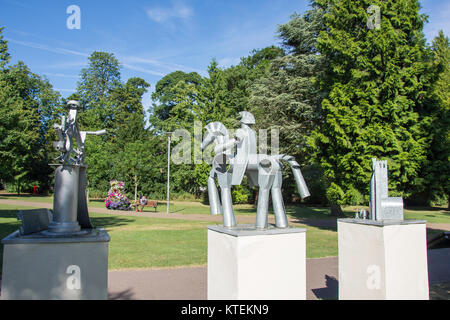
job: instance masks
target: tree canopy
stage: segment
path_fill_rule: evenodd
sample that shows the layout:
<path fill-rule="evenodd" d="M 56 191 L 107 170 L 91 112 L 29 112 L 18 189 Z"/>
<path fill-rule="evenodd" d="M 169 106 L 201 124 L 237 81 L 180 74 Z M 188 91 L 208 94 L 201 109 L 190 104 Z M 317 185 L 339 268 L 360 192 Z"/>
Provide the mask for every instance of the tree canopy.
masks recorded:
<path fill-rule="evenodd" d="M 95 51 L 87 58 L 88 66 L 81 70 L 76 92 L 63 99 L 46 78 L 35 74 L 22 61 L 11 66 L 7 42 L 0 31 L 0 179 L 20 191 L 38 183 L 41 190 L 49 190 L 52 183 L 52 168 L 47 165 L 57 156 L 51 144 L 55 137 L 53 125 L 65 111 L 65 102 L 70 99 L 79 100 L 82 108 L 78 119 L 82 130 L 108 130 L 106 136 L 88 136 L 86 144 L 90 196 L 105 197 L 111 180 L 123 180 L 130 199 L 141 193 L 155 199 L 164 199 L 166 189 L 168 132 L 174 132 L 171 151 L 187 153 L 188 161 L 184 163 L 171 162 L 171 192 L 180 197 L 204 195 L 210 167 L 196 152 L 206 124 L 219 120 L 228 128 L 238 128 L 240 111 L 251 111 L 256 117 L 256 129 L 278 129 L 280 153 L 292 155 L 299 162 L 312 195 L 308 203 L 325 205 L 366 204 L 368 200 L 372 158 L 387 159 L 389 168 L 389 189 L 393 195 L 402 196 L 411 204 L 448 204 L 449 190 L 449 108 L 449 39 L 441 30 L 429 46 L 422 32 L 428 17 L 420 13 L 418 0 L 314 0 L 303 14 L 293 13 L 288 22 L 277 26 L 278 44 L 253 50 L 236 65 L 222 68 L 214 58 L 210 61 L 204 74 L 179 70 L 167 74 L 157 82 L 151 95 L 152 104 L 147 111 L 142 102 L 144 94 L 151 88 L 145 79 L 132 76 L 122 81 L 121 66 L 114 53 Z M 256 192 L 245 183 L 233 189 L 233 202 L 253 202 Z M 293 200 L 295 185 L 289 171 L 285 170 L 283 188 L 285 200 Z M 374 6 L 380 19 L 374 19 Z"/>

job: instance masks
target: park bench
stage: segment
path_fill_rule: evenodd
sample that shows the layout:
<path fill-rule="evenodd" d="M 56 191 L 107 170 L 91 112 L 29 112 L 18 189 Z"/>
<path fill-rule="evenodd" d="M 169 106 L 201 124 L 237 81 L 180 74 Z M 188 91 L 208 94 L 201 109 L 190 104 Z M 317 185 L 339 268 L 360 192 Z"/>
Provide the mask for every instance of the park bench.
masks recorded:
<path fill-rule="evenodd" d="M 156 201 L 152 201 L 148 200 L 146 205 L 143 207 L 147 206 L 153 208 L 155 208 L 155 213 L 157 210 L 158 202 Z M 137 206 L 142 206 L 138 203 L 133 203 L 132 206 L 133 208 L 137 209 Z M 144 208 L 141 208 L 141 213 L 143 209 Z"/>
<path fill-rule="evenodd" d="M 154 208 L 155 208 L 155 213 L 157 210 L 158 202 L 156 201 L 148 201 L 146 206 L 148 206 Z"/>

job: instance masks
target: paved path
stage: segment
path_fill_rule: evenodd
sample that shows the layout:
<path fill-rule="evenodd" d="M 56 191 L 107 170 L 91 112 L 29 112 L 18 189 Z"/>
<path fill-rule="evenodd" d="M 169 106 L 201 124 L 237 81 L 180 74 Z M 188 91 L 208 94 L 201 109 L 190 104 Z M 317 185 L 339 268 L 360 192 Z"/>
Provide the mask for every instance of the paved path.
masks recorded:
<path fill-rule="evenodd" d="M 127 270 L 121 271 L 109 271 L 109 286 L 108 291 L 110 300 L 203 300 L 207 299 L 207 269 L 205 265 L 202 267 L 193 267 L 162 269 Z M 307 277 L 307 299 L 330 298 L 336 298 L 338 295 L 337 277 L 338 279 L 338 261 L 336 256 L 331 258 L 307 259 L 306 267 Z"/>
<path fill-rule="evenodd" d="M 164 269 L 150 269 L 115 271 L 109 271 L 109 299 L 114 300 L 202 300 L 207 299 L 207 267 L 191 267 Z M 306 284 L 308 300 L 327 299 L 338 299 L 338 257 L 306 259 Z M 443 283 L 450 283 L 450 248 L 428 250 L 428 262 L 429 282 L 430 286 Z M 450 300 L 450 295 L 445 298 Z"/>

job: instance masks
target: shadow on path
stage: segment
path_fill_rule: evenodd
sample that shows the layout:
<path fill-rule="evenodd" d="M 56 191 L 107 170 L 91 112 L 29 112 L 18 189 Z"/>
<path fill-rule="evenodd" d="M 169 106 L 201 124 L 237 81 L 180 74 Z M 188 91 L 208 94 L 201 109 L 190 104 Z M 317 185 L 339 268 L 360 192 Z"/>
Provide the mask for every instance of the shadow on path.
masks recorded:
<path fill-rule="evenodd" d="M 108 293 L 108 300 L 133 300 L 134 294 L 132 289 L 130 288 L 120 292 Z"/>
<path fill-rule="evenodd" d="M 318 299 L 333 299 L 337 300 L 338 298 L 338 281 L 335 277 L 327 275 L 325 275 L 325 283 L 326 287 L 322 288 L 312 289 L 311 290 Z"/>

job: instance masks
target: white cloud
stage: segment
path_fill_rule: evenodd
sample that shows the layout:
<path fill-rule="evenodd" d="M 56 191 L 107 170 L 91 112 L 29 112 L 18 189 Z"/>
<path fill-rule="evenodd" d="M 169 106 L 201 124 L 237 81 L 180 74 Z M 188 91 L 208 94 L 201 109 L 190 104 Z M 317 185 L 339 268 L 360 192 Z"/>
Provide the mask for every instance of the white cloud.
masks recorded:
<path fill-rule="evenodd" d="M 89 56 L 89 54 L 77 51 L 60 48 L 52 47 L 42 44 L 33 42 L 25 41 L 21 41 L 9 38 L 4 38 L 9 42 L 17 44 L 31 48 L 43 50 L 54 53 L 69 55 L 73 55 L 87 57 Z"/>
<path fill-rule="evenodd" d="M 173 3 L 171 7 L 167 8 L 168 7 L 156 7 L 146 10 L 148 17 L 155 22 L 162 23 L 170 19 L 175 18 L 186 19 L 192 16 L 193 12 L 192 8 L 188 7 L 183 3 L 177 2 L 179 3 Z"/>
<path fill-rule="evenodd" d="M 170 72 L 180 70 L 187 72 L 189 72 L 193 71 L 199 73 L 203 72 L 204 71 L 198 69 L 183 65 L 165 62 L 159 60 L 144 58 L 133 56 L 127 56 L 122 58 L 123 61 L 127 64 L 131 63 L 136 64 L 152 65 L 158 68 L 161 68 L 169 71 Z"/>
<path fill-rule="evenodd" d="M 55 91 L 66 92 L 73 93 L 77 91 L 74 89 L 70 89 L 58 88 L 54 88 Z"/>
<path fill-rule="evenodd" d="M 127 69 L 141 72 L 153 75 L 160 76 L 165 76 L 165 74 L 160 72 L 144 68 L 143 68 L 136 66 L 128 64 L 122 64 L 123 67 Z"/>
<path fill-rule="evenodd" d="M 46 73 L 43 73 L 44 75 L 52 77 L 56 77 L 69 78 L 77 79 L 80 77 L 78 76 L 73 75 L 69 74 L 57 73 L 44 72 Z"/>

